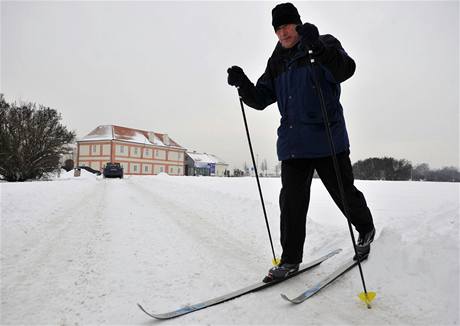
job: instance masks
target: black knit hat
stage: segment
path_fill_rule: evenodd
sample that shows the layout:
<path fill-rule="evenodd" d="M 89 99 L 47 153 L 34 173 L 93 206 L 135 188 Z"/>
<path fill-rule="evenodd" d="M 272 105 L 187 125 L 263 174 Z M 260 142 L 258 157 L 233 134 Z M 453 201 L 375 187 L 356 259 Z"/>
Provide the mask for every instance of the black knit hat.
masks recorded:
<path fill-rule="evenodd" d="M 278 27 L 287 24 L 302 24 L 299 14 L 295 6 L 291 3 L 283 3 L 277 5 L 272 11 L 272 24 L 276 32 Z"/>

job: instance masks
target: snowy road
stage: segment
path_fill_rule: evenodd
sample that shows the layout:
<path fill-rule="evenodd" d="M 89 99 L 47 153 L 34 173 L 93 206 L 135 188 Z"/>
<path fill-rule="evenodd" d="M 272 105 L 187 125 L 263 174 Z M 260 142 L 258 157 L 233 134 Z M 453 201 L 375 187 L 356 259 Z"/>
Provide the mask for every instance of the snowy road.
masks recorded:
<path fill-rule="evenodd" d="M 163 312 L 187 304 L 195 303 L 259 281 L 269 267 L 271 254 L 254 179 L 195 178 L 158 176 L 107 180 L 91 177 L 43 182 L 0 184 L 1 224 L 1 324 L 73 324 L 130 324 L 144 325 L 154 323 L 135 306 L 138 301 L 154 312 Z M 357 268 L 307 302 L 297 306 L 291 306 L 279 298 L 280 291 L 293 296 L 331 270 L 352 253 L 346 224 L 319 182 L 315 179 L 308 225 L 308 238 L 304 256 L 306 262 L 340 246 L 344 252 L 311 272 L 264 291 L 170 321 L 165 324 L 341 324 L 417 324 L 422 325 L 458 323 L 458 299 L 459 275 L 458 256 L 459 184 L 383 182 L 359 182 L 359 186 L 366 194 L 378 228 L 378 238 L 369 261 L 363 266 L 369 288 L 379 294 L 372 310 L 365 309 L 355 297 L 361 290 Z M 280 179 L 261 179 L 277 254 L 279 254 L 278 210 L 277 201 Z"/>

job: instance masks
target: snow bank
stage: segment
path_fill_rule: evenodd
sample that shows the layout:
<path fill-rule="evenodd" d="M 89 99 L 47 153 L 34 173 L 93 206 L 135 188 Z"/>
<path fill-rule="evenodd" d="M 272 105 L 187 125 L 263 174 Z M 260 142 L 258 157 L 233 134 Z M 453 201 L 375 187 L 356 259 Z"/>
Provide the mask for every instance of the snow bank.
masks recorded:
<path fill-rule="evenodd" d="M 162 172 L 160 173 L 154 177 L 158 178 L 165 178 L 170 177 L 170 175 L 164 172 Z"/>
<path fill-rule="evenodd" d="M 97 175 L 85 170 L 86 169 L 81 169 L 80 172 L 80 176 L 75 176 L 75 170 L 72 170 L 67 172 L 61 173 L 60 177 L 57 178 L 59 179 L 64 179 L 62 180 L 69 179 L 95 179 L 99 177 Z"/>

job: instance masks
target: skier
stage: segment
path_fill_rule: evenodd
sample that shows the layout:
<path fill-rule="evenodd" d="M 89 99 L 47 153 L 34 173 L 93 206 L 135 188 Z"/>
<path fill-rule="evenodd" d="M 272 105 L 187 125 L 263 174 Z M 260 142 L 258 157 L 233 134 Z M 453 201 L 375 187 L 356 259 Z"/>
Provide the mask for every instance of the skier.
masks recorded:
<path fill-rule="evenodd" d="M 374 238 L 375 230 L 371 213 L 363 195 L 354 185 L 354 178 L 350 160 L 349 142 L 342 107 L 340 103 L 340 84 L 352 76 L 355 70 L 355 62 L 346 53 L 337 39 L 331 35 L 320 35 L 317 27 L 309 23 L 302 24 L 299 14 L 295 6 L 290 3 L 281 3 L 272 10 L 272 25 L 279 40 L 267 64 L 266 69 L 255 85 L 251 82 L 240 67 L 234 66 L 228 69 L 228 84 L 237 87 L 240 96 L 247 105 L 260 111 L 276 101 L 281 115 L 280 125 L 278 129 L 277 151 L 278 157 L 282 164 L 281 178 L 282 186 L 279 197 L 281 244 L 283 250 L 280 264 L 270 269 L 265 281 L 284 278 L 297 271 L 302 260 L 306 231 L 306 219 L 310 197 L 310 190 L 313 174 L 315 170 L 336 204 L 344 212 L 325 127 L 323 121 L 318 93 L 312 78 L 313 68 L 323 93 L 344 188 L 346 201 L 349 207 L 349 219 L 358 232 L 357 251 L 360 261 L 369 255 L 370 245 Z M 312 67 L 307 49 L 313 50 L 311 55 L 319 66 Z"/>

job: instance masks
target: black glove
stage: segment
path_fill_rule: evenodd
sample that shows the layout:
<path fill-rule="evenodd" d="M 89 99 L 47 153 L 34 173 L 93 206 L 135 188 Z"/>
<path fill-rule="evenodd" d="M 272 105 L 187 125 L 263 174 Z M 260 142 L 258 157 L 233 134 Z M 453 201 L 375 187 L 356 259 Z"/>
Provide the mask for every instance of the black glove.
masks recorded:
<path fill-rule="evenodd" d="M 243 69 L 237 66 L 233 66 L 229 68 L 228 67 L 227 73 L 228 71 L 228 84 L 232 86 L 236 86 L 238 88 L 242 87 L 248 80 L 248 78 L 243 71 Z"/>
<path fill-rule="evenodd" d="M 309 23 L 305 23 L 305 24 L 296 26 L 296 30 L 298 34 L 299 34 L 301 38 L 300 42 L 302 47 L 306 50 L 313 50 L 314 55 L 318 55 L 322 53 L 324 49 L 324 45 L 319 39 L 319 33 L 318 28 L 314 25 Z"/>

